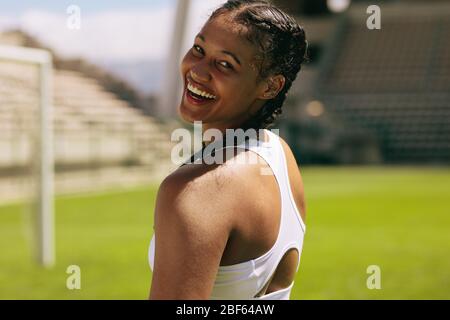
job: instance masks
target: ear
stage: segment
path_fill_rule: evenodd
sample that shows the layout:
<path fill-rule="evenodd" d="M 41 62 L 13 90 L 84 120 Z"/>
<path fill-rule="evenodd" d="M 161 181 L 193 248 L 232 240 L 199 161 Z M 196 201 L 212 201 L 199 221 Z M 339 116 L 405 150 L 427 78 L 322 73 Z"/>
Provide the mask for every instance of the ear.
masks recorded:
<path fill-rule="evenodd" d="M 262 91 L 260 95 L 258 97 L 259 99 L 268 100 L 275 98 L 278 94 L 283 88 L 285 84 L 285 77 L 282 75 L 277 75 L 275 76 L 271 76 L 267 78 L 264 82 Z"/>

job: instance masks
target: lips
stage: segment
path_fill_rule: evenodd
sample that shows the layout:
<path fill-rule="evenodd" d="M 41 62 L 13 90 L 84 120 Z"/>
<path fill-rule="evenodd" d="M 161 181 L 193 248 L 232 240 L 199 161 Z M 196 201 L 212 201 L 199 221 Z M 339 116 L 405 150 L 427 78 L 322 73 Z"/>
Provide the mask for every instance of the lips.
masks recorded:
<path fill-rule="evenodd" d="M 215 100 L 211 99 L 203 98 L 199 98 L 191 94 L 191 93 L 186 86 L 185 93 L 186 94 L 184 94 L 186 98 L 191 105 L 201 106 L 215 102 Z"/>
<path fill-rule="evenodd" d="M 217 96 L 214 92 L 214 91 L 203 85 L 195 81 L 189 76 L 187 76 L 186 79 L 186 86 L 188 83 L 192 86 L 209 95 L 217 97 Z"/>

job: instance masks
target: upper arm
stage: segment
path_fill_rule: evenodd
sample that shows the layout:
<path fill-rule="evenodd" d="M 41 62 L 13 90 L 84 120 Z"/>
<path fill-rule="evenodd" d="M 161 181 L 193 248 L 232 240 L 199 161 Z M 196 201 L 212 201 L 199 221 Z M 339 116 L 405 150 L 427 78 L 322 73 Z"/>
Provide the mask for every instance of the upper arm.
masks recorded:
<path fill-rule="evenodd" d="M 197 184 L 188 179 L 169 176 L 162 184 L 158 193 L 155 211 L 155 258 L 150 299 L 208 299 L 212 290 L 222 254 L 227 242 L 230 228 L 230 223 L 221 205 L 213 200 L 217 198 L 214 182 L 207 178 L 200 179 Z"/>

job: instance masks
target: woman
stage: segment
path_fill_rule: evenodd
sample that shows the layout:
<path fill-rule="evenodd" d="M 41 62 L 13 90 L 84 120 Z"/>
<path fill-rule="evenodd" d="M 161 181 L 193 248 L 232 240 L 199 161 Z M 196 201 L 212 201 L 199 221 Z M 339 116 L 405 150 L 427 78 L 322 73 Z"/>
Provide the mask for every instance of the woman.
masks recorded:
<path fill-rule="evenodd" d="M 235 152 L 220 164 L 190 163 L 182 166 L 164 180 L 159 189 L 155 211 L 155 234 L 150 244 L 149 258 L 153 273 L 150 299 L 288 299 L 299 264 L 304 234 L 305 205 L 301 175 L 291 151 L 283 139 L 265 129 L 249 147 L 248 142 L 230 146 Z M 287 93 L 301 68 L 307 46 L 303 29 L 293 19 L 266 1 L 230 0 L 214 12 L 196 37 L 193 47 L 186 54 L 180 67 L 184 83 L 184 93 L 178 110 L 181 117 L 187 122 L 202 121 L 202 130 L 215 129 L 224 134 L 227 129 L 256 129 L 267 128 L 279 114 Z M 261 161 L 256 162 L 241 161 L 249 154 L 256 155 Z M 271 174 L 261 174 L 267 165 Z"/>

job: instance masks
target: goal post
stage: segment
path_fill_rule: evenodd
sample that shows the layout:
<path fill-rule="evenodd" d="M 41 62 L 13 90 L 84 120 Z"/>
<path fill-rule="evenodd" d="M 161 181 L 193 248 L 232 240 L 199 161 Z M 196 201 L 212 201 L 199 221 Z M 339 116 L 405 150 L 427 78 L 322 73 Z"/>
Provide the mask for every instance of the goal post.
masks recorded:
<path fill-rule="evenodd" d="M 182 81 L 179 76 L 179 62 L 182 56 L 182 51 L 188 19 L 188 15 L 192 0 L 178 0 L 177 3 L 171 42 L 168 56 L 165 65 L 165 75 L 163 79 L 162 88 L 161 92 L 173 92 L 173 94 L 161 94 L 159 98 L 158 112 L 159 116 L 167 118 L 173 115 L 175 111 L 181 95 Z"/>
<path fill-rule="evenodd" d="M 36 258 L 38 263 L 45 267 L 50 267 L 54 265 L 55 259 L 54 226 L 54 187 L 53 183 L 54 173 L 53 134 L 53 124 L 52 101 L 53 97 L 52 86 L 52 58 L 51 53 L 45 50 L 10 46 L 0 45 L 0 60 L 4 60 L 22 64 L 29 64 L 37 66 L 39 75 L 38 76 L 39 81 L 38 88 L 39 93 L 38 112 L 38 135 L 37 139 L 38 145 L 36 149 L 38 153 L 34 159 L 36 160 L 37 178 L 37 193 L 36 214 L 33 222 L 36 236 Z"/>

